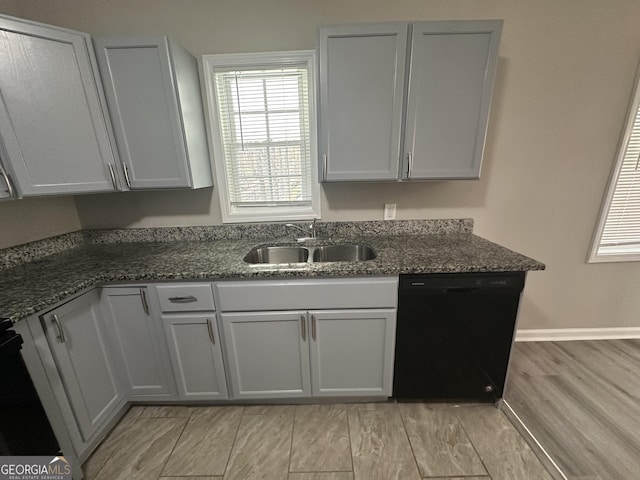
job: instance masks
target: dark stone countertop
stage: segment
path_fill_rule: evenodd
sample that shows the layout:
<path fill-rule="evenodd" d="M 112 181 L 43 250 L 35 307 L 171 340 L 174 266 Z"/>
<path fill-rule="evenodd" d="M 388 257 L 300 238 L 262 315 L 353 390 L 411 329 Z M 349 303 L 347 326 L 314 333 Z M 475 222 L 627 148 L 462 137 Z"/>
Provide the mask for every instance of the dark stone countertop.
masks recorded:
<path fill-rule="evenodd" d="M 333 239 L 331 243 L 364 243 L 374 248 L 378 258 L 364 262 L 341 262 L 306 264 L 266 265 L 251 265 L 244 262 L 243 257 L 253 246 L 264 244 L 291 244 L 290 240 L 276 241 L 261 241 L 253 239 L 229 240 L 86 244 L 3 270 L 0 274 L 0 317 L 8 317 L 16 321 L 45 310 L 74 294 L 99 284 L 125 282 L 149 282 L 190 279 L 200 280 L 326 276 L 356 276 L 431 273 L 518 271 L 541 270 L 545 268 L 544 264 L 470 233 L 407 235 L 366 235 Z"/>

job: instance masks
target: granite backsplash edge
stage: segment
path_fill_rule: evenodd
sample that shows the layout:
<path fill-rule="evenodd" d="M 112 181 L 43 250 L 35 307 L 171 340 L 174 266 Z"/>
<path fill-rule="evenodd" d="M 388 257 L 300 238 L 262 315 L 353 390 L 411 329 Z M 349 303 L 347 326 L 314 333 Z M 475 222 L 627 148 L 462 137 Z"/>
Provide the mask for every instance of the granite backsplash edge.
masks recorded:
<path fill-rule="evenodd" d="M 0 270 L 37 260 L 73 248 L 89 244 L 101 244 L 155 242 L 234 240 L 281 238 L 289 235 L 293 237 L 297 236 L 295 231 L 290 229 L 283 223 L 270 224 L 247 224 L 204 226 L 162 227 L 92 230 L 81 230 L 7 248 L 0 250 Z M 460 219 L 446 219 L 371 221 L 317 222 L 318 237 L 356 237 L 364 235 L 403 235 L 412 234 L 419 235 L 473 233 L 473 219 L 464 218 Z M 308 226 L 310 222 L 296 222 L 300 227 Z"/>

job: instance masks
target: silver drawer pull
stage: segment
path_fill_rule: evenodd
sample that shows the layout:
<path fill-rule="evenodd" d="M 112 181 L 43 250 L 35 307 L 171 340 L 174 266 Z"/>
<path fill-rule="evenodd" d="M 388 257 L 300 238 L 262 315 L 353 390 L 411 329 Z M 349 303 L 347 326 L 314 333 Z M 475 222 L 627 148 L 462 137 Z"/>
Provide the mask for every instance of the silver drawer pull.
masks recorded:
<path fill-rule="evenodd" d="M 183 296 L 169 297 L 169 301 L 173 303 L 191 303 L 196 302 L 198 301 L 197 297 L 196 297 L 192 295 L 188 295 L 190 296 Z"/>
<path fill-rule="evenodd" d="M 61 343 L 65 343 L 66 341 L 63 328 L 59 319 L 57 315 L 53 313 L 52 318 L 52 322 L 56 325 L 58 332 L 58 339 L 59 339 Z"/>
<path fill-rule="evenodd" d="M 212 323 L 210 319 L 206 319 L 209 336 L 210 340 L 213 345 L 215 345 L 215 337 L 214 335 Z"/>

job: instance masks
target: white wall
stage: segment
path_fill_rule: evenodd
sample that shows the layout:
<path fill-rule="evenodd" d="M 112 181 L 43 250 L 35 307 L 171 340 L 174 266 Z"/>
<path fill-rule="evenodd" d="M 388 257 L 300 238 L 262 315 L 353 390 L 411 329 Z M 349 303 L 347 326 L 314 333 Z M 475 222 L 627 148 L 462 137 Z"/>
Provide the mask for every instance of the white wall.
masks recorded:
<path fill-rule="evenodd" d="M 323 220 L 381 219 L 384 201 L 397 202 L 399 218 L 474 217 L 478 234 L 546 262 L 548 270 L 529 274 L 520 316 L 521 328 L 556 328 L 612 326 L 640 326 L 640 263 L 586 265 L 584 261 L 622 127 L 640 55 L 640 3 L 636 0 L 273 0 L 24 0 L 0 0 L 0 11 L 89 32 L 93 34 L 168 34 L 197 56 L 202 54 L 314 48 L 318 26 L 344 23 L 401 20 L 502 18 L 505 22 L 482 180 L 410 184 L 336 184 L 323 186 Z M 75 197 L 83 227 L 215 224 L 221 222 L 217 192 L 208 189 L 192 192 L 138 193 Z"/>

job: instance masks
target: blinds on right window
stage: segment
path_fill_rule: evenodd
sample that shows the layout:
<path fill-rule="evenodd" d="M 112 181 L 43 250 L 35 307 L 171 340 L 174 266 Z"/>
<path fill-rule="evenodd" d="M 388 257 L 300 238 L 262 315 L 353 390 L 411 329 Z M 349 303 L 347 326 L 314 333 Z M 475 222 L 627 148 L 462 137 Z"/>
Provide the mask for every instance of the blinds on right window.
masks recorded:
<path fill-rule="evenodd" d="M 640 86 L 637 81 L 634 98 L 631 104 L 623 138 L 618 151 L 618 156 L 603 205 L 590 254 L 589 261 L 594 262 L 634 261 L 640 260 Z"/>

